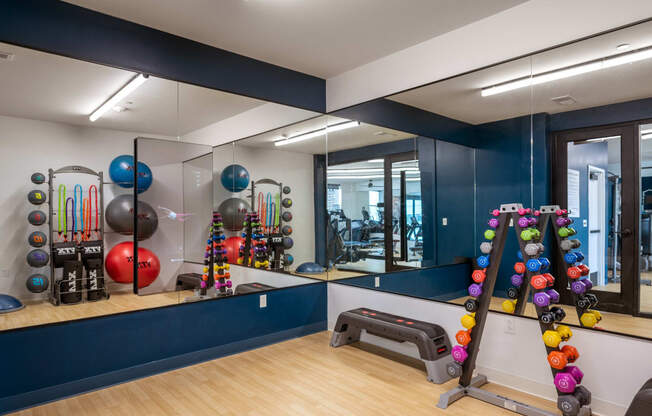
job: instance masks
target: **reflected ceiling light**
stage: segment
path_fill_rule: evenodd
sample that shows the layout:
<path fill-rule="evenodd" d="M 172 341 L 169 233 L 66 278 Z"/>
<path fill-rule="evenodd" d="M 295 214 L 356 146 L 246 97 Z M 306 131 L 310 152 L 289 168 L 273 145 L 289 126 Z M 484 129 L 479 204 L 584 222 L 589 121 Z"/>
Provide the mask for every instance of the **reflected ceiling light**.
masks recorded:
<path fill-rule="evenodd" d="M 358 169 L 328 169 L 328 174 L 338 174 L 359 173 L 370 173 L 377 172 L 381 173 L 384 172 L 384 168 L 362 168 Z M 419 168 L 393 168 L 392 171 L 395 172 L 405 171 L 409 174 L 415 172 L 413 173 L 419 172 Z"/>
<path fill-rule="evenodd" d="M 616 48 L 617 50 L 622 51 L 630 49 L 631 45 L 627 43 L 622 43 L 624 44 L 619 44 Z"/>
<path fill-rule="evenodd" d="M 652 139 L 652 133 L 647 133 L 649 134 L 645 134 L 641 136 L 641 139 L 645 140 L 650 139 Z"/>
<path fill-rule="evenodd" d="M 481 95 L 484 97 L 494 95 L 521 88 L 545 83 L 557 80 L 571 77 L 586 73 L 652 58 L 652 47 L 649 47 L 629 52 L 579 64 L 542 73 L 510 81 L 481 89 Z"/>
<path fill-rule="evenodd" d="M 363 175 L 343 176 L 340 175 L 336 176 L 328 176 L 327 179 L 330 180 L 356 179 L 382 179 L 385 177 L 382 175 Z M 407 180 L 411 181 L 416 180 L 420 180 L 420 177 L 408 177 Z M 400 179 L 400 175 L 392 175 L 392 178 L 396 179 Z"/>
<path fill-rule="evenodd" d="M 651 133 L 652 133 L 652 129 L 643 129 L 645 130 L 641 130 L 640 133 L 641 135 L 645 135 Z"/>
<path fill-rule="evenodd" d="M 106 101 L 89 116 L 89 120 L 93 122 L 100 118 L 105 112 L 114 107 L 122 100 L 125 98 L 141 85 L 148 79 L 148 75 L 144 74 L 139 74 L 133 78 L 117 92 Z"/>
<path fill-rule="evenodd" d="M 574 143 L 576 144 L 580 144 L 588 142 L 602 142 L 607 141 L 613 139 L 620 139 L 621 136 L 607 136 L 609 137 L 605 137 L 589 139 L 582 141 L 578 141 Z"/>
<path fill-rule="evenodd" d="M 367 163 L 384 163 L 384 159 L 371 159 L 373 160 L 368 160 Z"/>
<path fill-rule="evenodd" d="M 281 146 L 290 144 L 310 139 L 324 135 L 333 132 L 355 127 L 359 126 L 361 124 L 357 121 L 346 121 L 338 124 L 330 125 L 325 128 L 287 138 L 274 142 L 275 146 Z"/>

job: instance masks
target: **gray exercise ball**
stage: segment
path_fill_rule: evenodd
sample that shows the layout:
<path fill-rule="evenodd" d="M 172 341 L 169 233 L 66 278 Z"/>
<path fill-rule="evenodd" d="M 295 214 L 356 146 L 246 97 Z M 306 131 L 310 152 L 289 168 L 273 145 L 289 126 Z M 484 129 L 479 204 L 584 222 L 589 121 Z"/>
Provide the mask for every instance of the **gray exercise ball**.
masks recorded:
<path fill-rule="evenodd" d="M 105 212 L 106 222 L 112 230 L 123 235 L 133 235 L 133 217 L 134 213 L 133 204 L 133 195 L 129 194 L 125 194 L 115 197 L 108 205 Z M 137 240 L 141 241 L 150 238 L 154 233 L 158 226 L 158 217 L 156 212 L 148 203 L 138 200 L 138 231 Z"/>
<path fill-rule="evenodd" d="M 40 190 L 33 190 L 28 193 L 28 201 L 33 204 L 36 205 L 40 205 L 46 202 L 46 196 L 44 192 Z"/>
<path fill-rule="evenodd" d="M 222 215 L 224 227 L 226 230 L 233 231 L 239 231 L 242 229 L 246 214 L 250 208 L 249 204 L 245 200 L 238 198 L 229 198 L 222 202 L 218 208 L 218 210 Z"/>
<path fill-rule="evenodd" d="M 29 266 L 37 268 L 42 267 L 48 264 L 49 260 L 49 254 L 45 251 L 41 249 L 35 249 L 30 251 L 27 255 L 26 259 Z"/>

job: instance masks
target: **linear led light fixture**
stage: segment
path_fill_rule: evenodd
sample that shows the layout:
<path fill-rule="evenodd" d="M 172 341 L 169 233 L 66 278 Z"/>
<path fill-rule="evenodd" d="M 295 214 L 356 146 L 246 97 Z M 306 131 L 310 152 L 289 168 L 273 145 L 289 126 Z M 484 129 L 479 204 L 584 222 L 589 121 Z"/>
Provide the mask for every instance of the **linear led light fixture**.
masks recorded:
<path fill-rule="evenodd" d="M 370 159 L 372 160 L 368 160 L 367 163 L 383 163 L 384 161 L 384 159 Z"/>
<path fill-rule="evenodd" d="M 112 108 L 125 98 L 141 85 L 148 79 L 148 75 L 144 74 L 138 74 L 99 107 L 89 116 L 89 120 L 93 122 L 100 118 L 105 112 Z"/>
<path fill-rule="evenodd" d="M 359 126 L 361 122 L 355 121 L 348 121 L 340 123 L 331 125 L 324 128 L 295 136 L 285 139 L 274 142 L 275 146 L 282 146 L 319 137 L 328 133 L 342 130 Z"/>
<path fill-rule="evenodd" d="M 622 136 L 617 135 L 619 136 L 612 136 L 596 138 L 589 139 L 575 142 L 575 144 L 580 144 L 590 142 L 602 142 L 614 139 L 618 139 Z"/>
<path fill-rule="evenodd" d="M 622 65 L 652 58 L 652 47 L 647 47 L 633 51 L 594 60 L 567 67 L 509 81 L 482 89 L 480 94 L 484 97 L 502 93 L 534 85 L 537 85 L 582 74 Z"/>
<path fill-rule="evenodd" d="M 376 172 L 381 173 L 385 170 L 381 168 L 361 168 L 359 169 L 328 169 L 328 174 L 338 174 L 361 173 L 372 173 Z M 392 171 L 395 172 L 405 171 L 408 173 L 419 172 L 419 168 L 393 168 Z"/>

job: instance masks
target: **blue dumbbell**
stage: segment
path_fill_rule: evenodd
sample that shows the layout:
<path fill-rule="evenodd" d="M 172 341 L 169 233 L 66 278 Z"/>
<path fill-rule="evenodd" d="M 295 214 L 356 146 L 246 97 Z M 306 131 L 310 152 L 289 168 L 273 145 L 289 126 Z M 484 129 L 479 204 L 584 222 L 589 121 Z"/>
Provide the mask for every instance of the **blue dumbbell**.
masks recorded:
<path fill-rule="evenodd" d="M 477 259 L 477 263 L 480 268 L 488 268 L 490 263 L 489 256 L 483 255 L 484 256 L 479 256 Z"/>
<path fill-rule="evenodd" d="M 539 258 L 539 260 L 541 263 L 541 270 L 543 271 L 547 270 L 550 266 L 550 261 L 546 258 Z"/>
<path fill-rule="evenodd" d="M 531 272 L 537 272 L 541 269 L 542 265 L 542 263 L 537 259 L 531 259 L 526 262 L 526 268 Z"/>
<path fill-rule="evenodd" d="M 579 262 L 584 261 L 585 257 L 581 251 L 575 251 L 574 253 L 578 263 Z"/>
<path fill-rule="evenodd" d="M 523 256 L 521 251 L 519 249 L 517 252 L 517 258 L 521 261 L 523 260 Z"/>
<path fill-rule="evenodd" d="M 578 261 L 577 254 L 573 252 L 569 252 L 565 254 L 564 257 L 565 262 L 572 265 Z"/>

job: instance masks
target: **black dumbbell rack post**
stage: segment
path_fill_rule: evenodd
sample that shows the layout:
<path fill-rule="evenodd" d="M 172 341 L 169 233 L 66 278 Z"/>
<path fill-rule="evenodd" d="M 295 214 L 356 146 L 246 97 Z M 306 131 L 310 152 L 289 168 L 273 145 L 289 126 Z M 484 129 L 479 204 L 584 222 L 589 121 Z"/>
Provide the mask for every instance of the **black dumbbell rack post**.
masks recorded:
<path fill-rule="evenodd" d="M 504 249 L 509 227 L 513 224 L 525 264 L 528 260 L 538 258 L 539 254 L 532 256 L 527 255 L 524 249 L 526 244 L 534 241 L 526 241 L 521 238 L 522 229 L 518 224 L 518 220 L 521 216 L 518 212 L 522 207 L 521 203 L 501 204 L 497 218 L 499 223 L 495 230 L 491 251 L 489 255 L 489 262 L 482 288 L 482 294 L 477 298 L 478 304 L 475 314 L 475 323 L 471 332 L 471 340 L 468 344 L 466 350 L 468 356 L 461 366 L 461 373 L 458 386 L 452 390 L 441 395 L 437 407 L 444 408 L 466 395 L 510 410 L 523 415 L 532 416 L 551 416 L 556 414 L 483 390 L 479 387 L 487 382 L 486 376 L 482 375 L 473 376 L 480 345 Z M 523 308 L 528 298 L 529 286 L 532 273 L 526 273 L 529 279 L 524 279 L 521 290 L 517 303 Z M 587 404 L 574 413 L 564 413 L 564 415 L 574 415 L 587 416 L 591 414 L 590 408 Z M 554 323 L 545 323 L 538 319 L 539 324 L 542 336 L 546 330 L 555 330 Z M 535 305 L 538 318 L 544 313 L 549 312 L 549 306 L 541 307 Z M 546 346 L 546 355 L 558 349 Z M 560 371 L 551 367 L 553 377 Z M 557 390 L 558 397 L 567 395 Z M 544 237 L 542 233 L 534 242 Z M 546 290 L 538 288 L 534 293 Z"/>
<path fill-rule="evenodd" d="M 243 247 L 241 251 L 241 256 L 238 257 L 242 259 L 242 266 L 247 267 L 251 267 L 251 258 L 250 254 L 252 246 L 252 233 L 253 228 L 251 224 L 252 222 L 252 216 L 257 216 L 257 212 L 254 212 L 246 214 L 245 219 L 245 225 L 243 233 L 243 237 L 245 240 Z"/>

